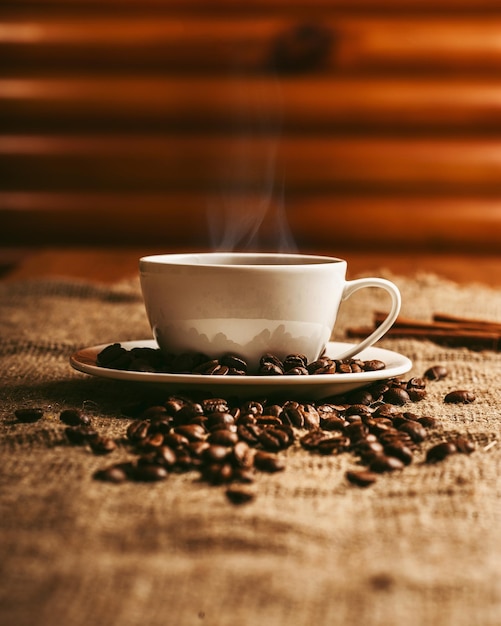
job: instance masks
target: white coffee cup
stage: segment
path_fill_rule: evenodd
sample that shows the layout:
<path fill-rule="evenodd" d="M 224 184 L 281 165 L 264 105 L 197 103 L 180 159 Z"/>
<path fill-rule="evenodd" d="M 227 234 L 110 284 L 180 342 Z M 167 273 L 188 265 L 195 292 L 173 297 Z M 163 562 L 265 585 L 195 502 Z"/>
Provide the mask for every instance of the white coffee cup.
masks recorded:
<path fill-rule="evenodd" d="M 331 356 L 340 359 L 349 358 L 378 341 L 389 329 L 399 313 L 401 302 L 400 292 L 395 284 L 385 279 L 373 277 L 346 281 L 347 261 L 333 257 L 297 254 L 265 253 L 189 253 L 146 256 L 139 260 L 140 280 L 146 311 L 154 337 L 162 351 L 173 354 L 190 352 L 203 353 L 214 359 L 229 353 L 236 354 L 247 361 L 250 370 L 257 368 L 261 355 L 271 353 L 282 359 L 290 353 L 304 354 L 310 362 L 318 359 L 331 337 L 340 304 L 358 290 L 365 287 L 378 287 L 387 291 L 391 298 L 390 312 L 384 322 L 367 337 L 349 349 Z"/>

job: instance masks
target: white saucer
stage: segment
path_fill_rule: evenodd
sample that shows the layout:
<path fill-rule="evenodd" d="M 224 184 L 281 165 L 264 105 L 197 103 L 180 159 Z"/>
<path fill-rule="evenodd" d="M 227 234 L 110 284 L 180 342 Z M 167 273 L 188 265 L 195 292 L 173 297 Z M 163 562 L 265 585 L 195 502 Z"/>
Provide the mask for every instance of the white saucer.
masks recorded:
<path fill-rule="evenodd" d="M 342 394 L 357 388 L 365 386 L 373 382 L 402 375 L 411 369 L 412 363 L 407 357 L 392 351 L 375 347 L 368 348 L 358 353 L 357 358 L 364 360 L 381 360 L 387 365 L 384 370 L 347 374 L 327 374 L 303 376 L 219 376 L 184 374 L 156 373 L 120 370 L 105 368 L 97 365 L 97 356 L 109 343 L 79 350 L 70 357 L 70 363 L 73 368 L 90 375 L 118 380 L 143 382 L 161 384 L 172 388 L 173 392 L 199 389 L 208 392 L 212 395 L 234 395 L 238 396 L 287 395 L 292 399 L 299 397 L 314 400 Z M 353 344 L 336 342 L 327 344 L 326 352 L 327 356 L 338 354 L 350 348 Z M 121 342 L 122 347 L 129 349 L 136 347 L 158 348 L 157 343 L 153 340 Z"/>

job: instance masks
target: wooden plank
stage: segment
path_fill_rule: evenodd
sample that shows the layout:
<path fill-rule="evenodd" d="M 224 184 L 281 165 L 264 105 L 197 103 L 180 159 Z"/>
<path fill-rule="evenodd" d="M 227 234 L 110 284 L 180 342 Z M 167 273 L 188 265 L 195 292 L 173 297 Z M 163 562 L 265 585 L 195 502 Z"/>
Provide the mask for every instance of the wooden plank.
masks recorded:
<path fill-rule="evenodd" d="M 174 193 L 155 194 L 95 193 L 18 193 L 0 193 L 0 245 L 94 245 L 151 245 L 166 248 L 173 246 L 202 246 L 206 248 L 229 248 L 248 245 L 307 250 L 340 248 L 359 249 L 375 249 L 498 252 L 501 233 L 500 197 L 486 198 L 450 196 L 442 198 L 432 197 L 353 196 L 349 197 L 333 194 L 300 194 L 284 198 L 262 194 Z"/>
<path fill-rule="evenodd" d="M 204 129 L 248 127 L 257 130 L 283 130 L 386 129 L 390 131 L 434 129 L 440 132 L 451 129 L 476 132 L 501 129 L 501 81 L 474 80 L 376 79 L 312 77 L 274 79 L 259 77 L 236 78 L 172 77 L 104 78 L 0 79 L 0 128 L 8 132 L 16 129 L 43 132 L 47 129 L 69 128 L 142 129 L 195 128 Z"/>
<path fill-rule="evenodd" d="M 323 189 L 370 193 L 381 191 L 416 193 L 497 194 L 501 189 L 501 145 L 497 138 L 484 139 L 462 138 L 340 138 L 309 135 L 299 136 L 246 135 L 224 136 L 195 134 L 188 136 L 154 134 L 133 136 L 4 136 L 0 138 L 0 157 L 1 187 L 5 190 L 160 190 L 210 188 L 226 190 L 237 187 L 271 190 L 274 184 L 287 190 L 307 190 L 319 192 Z"/>
<path fill-rule="evenodd" d="M 138 259 L 148 254 L 187 251 L 205 251 L 205 248 L 170 246 L 165 245 L 161 247 L 144 246 L 116 247 L 90 245 L 86 247 L 33 247 L 20 252 L 11 248 L 0 250 L 0 259 L 5 258 L 11 269 L 1 280 L 12 281 L 67 277 L 103 283 L 114 283 L 138 278 Z M 463 284 L 477 283 L 501 288 L 501 260 L 499 255 L 474 253 L 467 251 L 451 253 L 388 249 L 384 250 L 350 249 L 330 246 L 324 250 L 308 250 L 310 252 L 341 256 L 348 261 L 348 279 L 362 276 L 376 276 L 390 272 L 395 276 L 413 276 L 426 274 L 437 276 Z"/>
<path fill-rule="evenodd" d="M 184 11 L 230 11 L 247 13 L 255 10 L 274 11 L 287 11 L 293 9 L 311 10 L 330 9 L 342 9 L 365 10 L 380 12 L 391 10 L 406 11 L 424 10 L 429 11 L 461 10 L 473 12 L 489 10 L 499 10 L 498 0 L 438 0 L 406 0 L 404 5 L 401 0 L 311 0 L 307 3 L 303 0 L 249 0 L 245 3 L 240 3 L 233 0 L 144 0 L 141 4 L 145 7 L 176 9 Z M 57 5 L 62 4 L 67 7 L 98 6 L 114 7 L 118 6 L 124 8 L 137 5 L 136 0 L 106 0 L 104 4 L 95 0 L 52 0 L 51 4 Z M 47 0 L 5 0 L 5 6 L 33 6 L 46 4 Z"/>
<path fill-rule="evenodd" d="M 439 15 L 422 14 L 406 16 L 404 12 L 388 15 L 326 12 L 321 14 L 296 15 L 292 13 L 239 15 L 231 14 L 159 14 L 143 9 L 132 15 L 118 14 L 105 8 L 89 10 L 83 14 L 52 15 L 35 11 L 12 13 L 0 18 L 0 58 L 4 71 L 12 75 L 19 71 L 28 72 L 44 67 L 46 71 L 66 69 L 99 72 L 112 69 L 123 72 L 142 69 L 169 71 L 222 71 L 236 73 L 246 71 L 320 70 L 333 72 L 416 71 L 460 73 L 495 72 L 501 67 L 501 8 L 498 16 L 445 14 Z M 305 56 L 314 53 L 304 67 Z"/>

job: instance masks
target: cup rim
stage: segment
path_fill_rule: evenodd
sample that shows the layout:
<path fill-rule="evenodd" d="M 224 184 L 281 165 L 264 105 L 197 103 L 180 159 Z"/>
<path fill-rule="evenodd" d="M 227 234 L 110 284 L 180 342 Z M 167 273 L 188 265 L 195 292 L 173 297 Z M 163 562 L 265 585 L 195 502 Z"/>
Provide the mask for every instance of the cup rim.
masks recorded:
<path fill-rule="evenodd" d="M 168 253 L 147 255 L 139 258 L 140 270 L 153 269 L 158 271 L 162 268 L 174 266 L 179 267 L 201 267 L 224 268 L 248 268 L 266 270 L 277 268 L 301 268 L 316 267 L 347 263 L 344 259 L 327 255 L 294 253 L 260 252 L 185 252 L 181 253 Z"/>

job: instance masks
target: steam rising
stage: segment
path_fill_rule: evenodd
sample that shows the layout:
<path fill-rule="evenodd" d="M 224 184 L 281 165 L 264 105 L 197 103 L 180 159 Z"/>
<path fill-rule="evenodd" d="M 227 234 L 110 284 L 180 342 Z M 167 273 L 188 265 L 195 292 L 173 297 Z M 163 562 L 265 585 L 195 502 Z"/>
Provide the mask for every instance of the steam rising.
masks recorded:
<path fill-rule="evenodd" d="M 287 222 L 284 198 L 284 172 L 279 170 L 277 155 L 282 123 L 282 94 L 277 81 L 271 80 L 266 82 L 247 80 L 243 78 L 232 78 L 236 96 L 233 100 L 241 104 L 241 110 L 229 112 L 230 130 L 234 145 L 230 155 L 222 155 L 219 179 L 220 190 L 218 200 L 208 206 L 208 225 L 212 248 L 217 251 L 247 250 L 254 251 L 265 249 L 281 252 L 294 252 L 297 248 Z"/>

